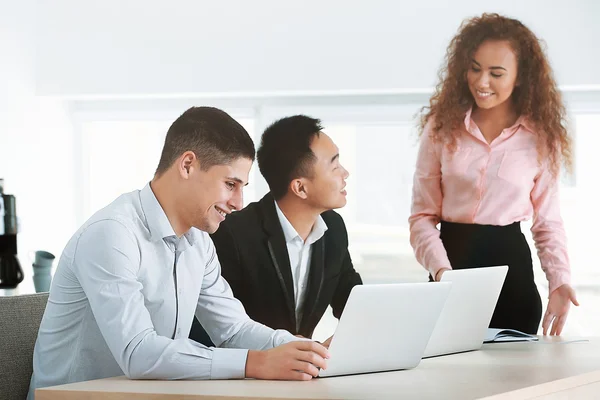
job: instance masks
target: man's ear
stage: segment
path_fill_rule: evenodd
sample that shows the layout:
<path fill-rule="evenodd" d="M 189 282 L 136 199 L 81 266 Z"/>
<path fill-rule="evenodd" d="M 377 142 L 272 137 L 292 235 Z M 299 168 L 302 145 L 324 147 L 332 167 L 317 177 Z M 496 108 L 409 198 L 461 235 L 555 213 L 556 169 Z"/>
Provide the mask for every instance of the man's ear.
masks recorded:
<path fill-rule="evenodd" d="M 190 174 L 196 166 L 194 164 L 197 159 L 195 153 L 191 151 L 187 151 L 181 155 L 178 161 L 178 171 L 180 175 L 184 179 L 189 179 Z"/>
<path fill-rule="evenodd" d="M 304 200 L 307 198 L 307 189 L 303 178 L 296 178 L 290 182 L 289 188 L 293 194 L 300 198 Z"/>

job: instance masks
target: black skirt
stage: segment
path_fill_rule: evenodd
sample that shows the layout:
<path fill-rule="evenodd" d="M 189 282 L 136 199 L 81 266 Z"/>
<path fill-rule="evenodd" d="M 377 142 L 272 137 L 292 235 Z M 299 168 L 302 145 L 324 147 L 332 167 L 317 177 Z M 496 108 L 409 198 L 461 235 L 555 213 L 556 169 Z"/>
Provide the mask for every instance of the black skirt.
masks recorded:
<path fill-rule="evenodd" d="M 510 328 L 533 334 L 537 334 L 542 314 L 542 303 L 534 279 L 532 264 L 531 252 L 527 242 L 521 230 L 519 221 L 507 226 L 498 226 L 454 223 L 441 221 L 441 239 L 446 250 L 450 262 L 453 269 L 459 269 L 507 265 L 509 269 L 490 323 L 490 328 Z"/>

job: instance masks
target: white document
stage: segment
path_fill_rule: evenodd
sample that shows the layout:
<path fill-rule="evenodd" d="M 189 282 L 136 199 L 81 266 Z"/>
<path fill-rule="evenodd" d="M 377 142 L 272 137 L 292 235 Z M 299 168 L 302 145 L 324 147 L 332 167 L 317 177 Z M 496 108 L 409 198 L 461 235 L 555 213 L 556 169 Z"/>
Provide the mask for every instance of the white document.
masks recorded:
<path fill-rule="evenodd" d="M 485 336 L 484 343 L 499 342 L 531 341 L 537 341 L 539 340 L 537 336 L 528 334 L 517 330 L 511 329 L 504 329 L 488 328 Z"/>

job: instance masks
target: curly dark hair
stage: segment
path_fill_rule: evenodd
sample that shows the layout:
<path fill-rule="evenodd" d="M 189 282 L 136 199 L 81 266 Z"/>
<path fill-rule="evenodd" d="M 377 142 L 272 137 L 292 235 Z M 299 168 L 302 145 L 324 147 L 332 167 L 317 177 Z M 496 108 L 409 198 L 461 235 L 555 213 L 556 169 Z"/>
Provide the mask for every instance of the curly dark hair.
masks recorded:
<path fill-rule="evenodd" d="M 539 160 L 548 157 L 552 172 L 557 175 L 562 163 L 570 171 L 572 164 L 572 144 L 567 128 L 566 110 L 540 39 L 520 21 L 496 14 L 485 13 L 480 16 L 463 21 L 458 32 L 447 48 L 444 64 L 438 74 L 439 81 L 428 105 L 421 109 L 420 134 L 422 134 L 427 122 L 433 117 L 433 140 L 448 139 L 451 148 L 455 147 L 460 125 L 464 120 L 465 113 L 473 106 L 474 100 L 468 88 L 467 74 L 473 55 L 482 43 L 487 40 L 507 41 L 511 45 L 518 62 L 517 81 L 523 83 L 514 88 L 512 96 L 517 111 L 534 125 L 538 138 L 537 144 Z"/>

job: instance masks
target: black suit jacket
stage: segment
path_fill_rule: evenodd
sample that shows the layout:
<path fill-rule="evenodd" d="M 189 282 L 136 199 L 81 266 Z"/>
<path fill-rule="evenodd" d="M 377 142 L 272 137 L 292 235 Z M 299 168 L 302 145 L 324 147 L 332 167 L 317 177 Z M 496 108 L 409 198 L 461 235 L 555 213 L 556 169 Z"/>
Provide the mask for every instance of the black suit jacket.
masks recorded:
<path fill-rule="evenodd" d="M 333 211 L 326 211 L 321 215 L 328 228 L 323 237 L 313 244 L 302 319 L 296 327 L 294 292 L 292 273 L 283 230 L 279 221 L 272 195 L 267 193 L 259 202 L 251 203 L 242 210 L 229 215 L 212 236 L 222 269 L 222 274 L 231 286 L 235 297 L 240 300 L 251 318 L 274 329 L 281 329 L 310 338 L 315 328 L 329 305 L 331 304 L 335 318 L 340 317 L 352 288 L 362 282 L 360 275 L 355 271 L 348 250 L 348 238 L 345 225 L 340 215 Z M 200 330 L 196 320 L 190 336 L 194 340 L 207 344 L 205 333 Z"/>

